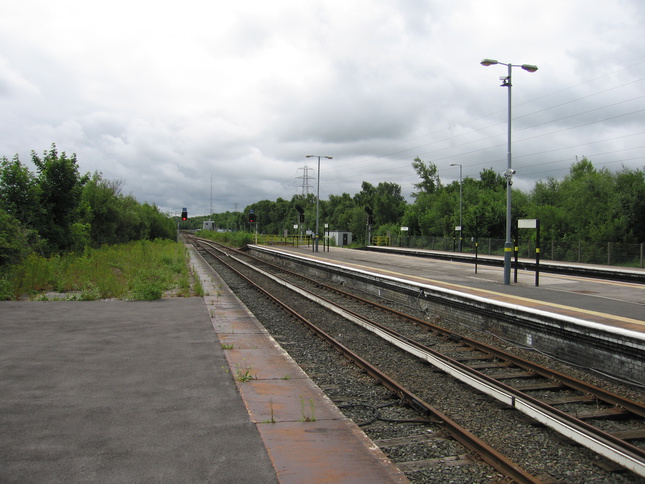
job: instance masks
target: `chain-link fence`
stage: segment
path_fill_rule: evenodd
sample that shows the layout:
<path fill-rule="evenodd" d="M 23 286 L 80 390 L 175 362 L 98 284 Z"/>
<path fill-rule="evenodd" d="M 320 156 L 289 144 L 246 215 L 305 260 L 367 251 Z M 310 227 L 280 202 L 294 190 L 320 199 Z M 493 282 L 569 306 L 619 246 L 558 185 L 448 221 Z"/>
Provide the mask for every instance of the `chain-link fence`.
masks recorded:
<path fill-rule="evenodd" d="M 552 240 L 542 242 L 540 249 L 541 260 L 545 260 L 631 267 L 644 267 L 644 254 L 645 244 L 593 243 L 583 241 L 571 242 Z M 425 236 L 391 236 L 372 241 L 377 245 L 383 245 L 444 251 L 459 251 L 459 240 L 451 237 Z M 482 238 L 478 240 L 477 250 L 480 255 L 498 255 L 503 256 L 505 243 L 504 239 Z M 529 240 L 524 241 L 520 239 L 517 246 L 519 258 L 535 258 L 535 241 Z M 469 253 L 475 253 L 475 241 L 469 239 L 462 241 L 462 252 Z"/>

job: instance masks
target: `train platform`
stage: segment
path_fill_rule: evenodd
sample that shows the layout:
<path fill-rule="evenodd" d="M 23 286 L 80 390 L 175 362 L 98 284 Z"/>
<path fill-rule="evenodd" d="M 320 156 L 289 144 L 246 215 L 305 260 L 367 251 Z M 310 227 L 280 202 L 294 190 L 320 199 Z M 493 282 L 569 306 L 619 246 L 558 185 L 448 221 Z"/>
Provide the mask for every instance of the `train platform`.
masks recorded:
<path fill-rule="evenodd" d="M 121 483 L 140 482 L 204 483 L 407 482 L 406 478 L 326 396 L 304 374 L 217 276 L 191 254 L 192 262 L 206 292 L 206 297 L 164 299 L 152 302 L 101 301 L 83 302 L 0 302 L 0 482 L 40 483 L 45 482 Z"/>
<path fill-rule="evenodd" d="M 514 305 L 558 314 L 641 334 L 645 337 L 645 284 L 634 283 L 542 272 L 539 281 L 539 286 L 535 286 L 535 271 L 519 270 L 517 281 L 507 285 L 503 285 L 503 268 L 479 264 L 476 269 L 474 264 L 416 256 L 402 251 L 398 253 L 376 252 L 335 247 L 331 247 L 325 252 L 321 245 L 316 253 L 310 245 L 297 246 L 261 246 L 262 250 L 276 251 L 325 263 L 341 265 L 357 271 L 369 272 L 383 276 L 432 286 Z"/>

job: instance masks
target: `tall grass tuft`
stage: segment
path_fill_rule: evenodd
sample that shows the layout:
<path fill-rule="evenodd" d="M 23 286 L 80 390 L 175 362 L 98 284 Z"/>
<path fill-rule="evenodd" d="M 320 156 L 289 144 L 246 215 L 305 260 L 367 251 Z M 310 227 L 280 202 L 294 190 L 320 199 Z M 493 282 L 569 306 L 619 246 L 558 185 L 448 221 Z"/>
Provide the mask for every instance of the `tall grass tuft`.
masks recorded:
<path fill-rule="evenodd" d="M 150 300 L 159 299 L 165 291 L 174 291 L 176 295 L 190 296 L 190 277 L 187 252 L 183 244 L 167 240 L 138 241 L 120 245 L 105 246 L 99 249 L 88 250 L 82 254 L 69 254 L 47 258 L 33 254 L 26 258 L 22 264 L 12 268 L 0 278 L 0 299 L 18 299 L 26 297 L 41 297 L 46 292 L 69 294 L 68 298 L 86 300 L 112 298 Z"/>

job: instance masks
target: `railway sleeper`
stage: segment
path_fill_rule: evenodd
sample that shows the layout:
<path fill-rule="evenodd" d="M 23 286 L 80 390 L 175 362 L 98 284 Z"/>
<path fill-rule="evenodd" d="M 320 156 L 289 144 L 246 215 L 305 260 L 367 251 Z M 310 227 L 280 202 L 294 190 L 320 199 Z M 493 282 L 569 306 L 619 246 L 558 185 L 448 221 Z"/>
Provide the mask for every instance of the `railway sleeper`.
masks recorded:
<path fill-rule="evenodd" d="M 533 372 L 510 372 L 508 373 L 493 374 L 487 375 L 492 378 L 499 381 L 503 380 L 518 379 L 539 378 L 539 375 L 537 375 Z"/>
<path fill-rule="evenodd" d="M 545 382 L 529 384 L 524 385 L 520 385 L 513 387 L 517 390 L 524 392 L 529 391 L 544 390 L 557 391 L 569 388 L 568 387 L 558 382 L 550 381 Z"/>
<path fill-rule="evenodd" d="M 424 435 L 417 435 L 375 440 L 372 442 L 380 448 L 408 445 L 415 443 L 422 443 L 437 440 L 447 440 L 446 436 L 436 432 L 432 432 Z"/>
<path fill-rule="evenodd" d="M 558 405 L 564 405 L 574 403 L 594 403 L 598 401 L 594 396 L 586 394 L 587 395 L 574 396 L 564 397 L 560 398 L 546 399 L 541 398 L 540 401 L 549 405 L 555 406 Z"/>
<path fill-rule="evenodd" d="M 474 461 L 467 453 L 462 455 L 452 456 L 414 461 L 404 462 L 397 462 L 396 465 L 401 471 L 406 472 L 421 471 L 430 467 L 439 466 L 459 466 L 470 465 L 474 463 Z"/>
<path fill-rule="evenodd" d="M 629 417 L 633 416 L 633 414 L 621 408 L 617 407 L 612 407 L 608 408 L 597 408 L 583 411 L 573 412 L 570 414 L 580 420 L 601 419 L 613 419 L 621 417 Z"/>
<path fill-rule="evenodd" d="M 507 368 L 511 366 L 512 364 L 508 362 L 503 362 L 499 363 L 486 363 L 472 364 L 468 364 L 468 367 L 477 370 L 493 369 L 500 368 Z"/>
<path fill-rule="evenodd" d="M 631 430 L 611 432 L 613 436 L 623 440 L 629 441 L 634 440 L 645 440 L 645 429 L 640 429 L 638 430 Z"/>
<path fill-rule="evenodd" d="M 453 359 L 460 362 L 475 361 L 495 360 L 497 358 L 493 355 L 487 354 L 479 352 L 479 354 L 470 354 L 462 356 L 454 356 Z M 480 350 L 469 349 L 468 352 L 475 352 Z M 463 350 L 454 350 L 457 351 L 465 351 Z"/>

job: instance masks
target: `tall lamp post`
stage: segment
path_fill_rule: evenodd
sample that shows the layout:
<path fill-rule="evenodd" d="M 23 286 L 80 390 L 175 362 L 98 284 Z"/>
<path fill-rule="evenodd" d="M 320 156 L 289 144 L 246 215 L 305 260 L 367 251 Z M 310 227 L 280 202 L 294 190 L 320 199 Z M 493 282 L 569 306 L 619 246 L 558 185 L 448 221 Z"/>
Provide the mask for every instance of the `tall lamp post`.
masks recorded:
<path fill-rule="evenodd" d="M 313 245 L 313 251 L 318 252 L 319 223 L 319 200 L 320 178 L 320 162 L 321 158 L 332 159 L 334 158 L 330 156 L 316 155 L 306 155 L 306 158 L 317 157 L 318 159 L 317 184 L 316 207 L 316 216 L 315 237 L 315 241 Z"/>
<path fill-rule="evenodd" d="M 504 175 L 507 181 L 506 239 L 504 249 L 504 285 L 510 285 L 511 268 L 513 245 L 511 238 L 511 227 L 512 223 L 511 212 L 511 204 L 512 194 L 511 196 L 512 176 L 516 173 L 512 168 L 511 157 L 511 89 L 512 85 L 511 81 L 512 71 L 512 67 L 520 67 L 529 72 L 534 72 L 538 70 L 537 66 L 528 64 L 516 65 L 509 63 L 505 63 L 492 59 L 485 59 L 481 61 L 481 65 L 488 66 L 498 64 L 507 66 L 508 70 L 508 74 L 504 77 L 499 77 L 502 82 L 501 87 L 508 87 L 508 125 L 507 148 L 507 169 Z"/>
<path fill-rule="evenodd" d="M 457 163 L 450 163 L 450 166 L 459 166 L 459 183 L 460 187 L 459 202 L 459 244 L 458 246 L 459 252 L 462 252 L 463 228 L 462 219 L 462 202 L 463 198 L 462 193 L 463 195 L 462 188 L 463 185 L 462 180 L 462 165 Z"/>

